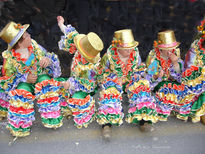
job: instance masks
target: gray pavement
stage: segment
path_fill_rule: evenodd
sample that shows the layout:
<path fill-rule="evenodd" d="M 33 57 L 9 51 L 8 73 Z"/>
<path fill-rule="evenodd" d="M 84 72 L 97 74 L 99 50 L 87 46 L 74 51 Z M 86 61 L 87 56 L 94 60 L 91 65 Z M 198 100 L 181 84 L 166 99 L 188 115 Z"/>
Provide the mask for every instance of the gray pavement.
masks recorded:
<path fill-rule="evenodd" d="M 41 123 L 38 112 L 36 115 L 37 120 L 34 123 L 32 127 L 32 131 L 30 136 L 23 138 L 13 138 L 5 127 L 7 121 L 0 122 L 0 154 L 85 154 L 100 154 L 109 153 L 116 154 L 143 153 L 147 154 L 152 153 L 158 153 L 167 154 L 171 153 L 178 154 L 205 154 L 205 125 L 200 123 L 184 122 L 177 119 L 174 116 L 169 118 L 168 122 L 159 122 L 153 125 L 153 128 L 150 132 L 142 133 L 136 125 L 129 124 L 124 121 L 123 125 L 119 127 L 114 126 L 112 130 L 112 137 L 110 141 L 105 141 L 102 137 L 101 131 L 101 127 L 94 121 L 88 128 L 78 129 L 73 125 L 72 119 L 64 119 L 64 125 L 60 128 L 56 130 L 44 128 Z M 127 103 L 123 103 L 125 108 L 126 110 Z M 126 99 L 123 101 L 126 102 Z"/>

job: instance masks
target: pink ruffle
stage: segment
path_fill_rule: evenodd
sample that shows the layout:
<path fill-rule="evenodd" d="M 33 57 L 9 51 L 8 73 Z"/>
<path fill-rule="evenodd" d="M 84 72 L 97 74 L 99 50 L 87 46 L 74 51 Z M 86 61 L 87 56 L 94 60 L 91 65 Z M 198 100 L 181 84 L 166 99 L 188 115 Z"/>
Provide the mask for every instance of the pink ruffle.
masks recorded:
<path fill-rule="evenodd" d="M 190 111 L 183 111 L 175 110 L 174 108 L 174 111 L 178 112 L 180 114 L 190 114 Z"/>
<path fill-rule="evenodd" d="M 61 102 L 60 101 L 60 106 L 62 106 L 67 107 L 68 105 L 69 104 L 65 101 Z"/>
<path fill-rule="evenodd" d="M 88 122 L 89 121 L 90 121 L 95 112 L 94 109 L 94 107 L 92 111 L 91 109 L 91 111 L 88 116 L 87 116 L 84 118 L 79 119 L 79 118 L 74 117 L 74 122 L 79 125 L 81 125 Z"/>
<path fill-rule="evenodd" d="M 27 128 L 31 126 L 32 124 L 32 122 L 26 123 L 25 125 L 25 121 L 20 121 L 18 124 L 10 120 L 9 119 L 9 123 L 16 128 L 21 128 L 19 127 L 26 128 Z"/>
<path fill-rule="evenodd" d="M 119 115 L 117 114 L 122 114 L 122 113 L 120 109 L 108 108 L 104 110 L 100 109 L 99 110 L 99 114 L 104 114 L 105 115 L 110 114 Z"/>
<path fill-rule="evenodd" d="M 170 111 L 164 111 L 157 107 L 156 109 L 158 114 L 169 115 L 171 113 L 171 109 Z"/>
<path fill-rule="evenodd" d="M 49 118 L 57 118 L 61 115 L 60 112 L 61 111 L 55 111 L 53 112 L 41 113 L 41 117 L 46 118 L 46 119 Z"/>
<path fill-rule="evenodd" d="M 3 108 L 8 108 L 9 106 L 9 102 L 8 102 L 4 100 L 0 99 L 0 106 L 5 107 Z"/>
<path fill-rule="evenodd" d="M 136 111 L 138 109 L 139 110 L 144 107 L 150 108 L 151 109 L 155 109 L 156 107 L 156 105 L 152 102 L 141 102 L 143 103 L 136 104 L 136 106 L 129 109 L 128 112 L 128 113 L 132 113 Z"/>

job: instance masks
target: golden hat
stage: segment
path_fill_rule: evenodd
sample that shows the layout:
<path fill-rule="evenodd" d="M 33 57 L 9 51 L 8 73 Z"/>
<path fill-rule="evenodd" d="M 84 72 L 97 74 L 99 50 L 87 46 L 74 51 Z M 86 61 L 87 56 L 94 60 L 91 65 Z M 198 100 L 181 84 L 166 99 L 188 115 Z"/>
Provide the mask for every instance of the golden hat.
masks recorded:
<path fill-rule="evenodd" d="M 24 33 L 29 26 L 29 24 L 27 24 L 23 25 L 23 26 L 12 21 L 10 22 L 4 27 L 0 33 L 0 38 L 4 40 L 8 45 L 8 50 L 10 50 L 18 41 Z"/>
<path fill-rule="evenodd" d="M 121 48 L 124 49 L 128 48 L 127 49 L 136 47 L 139 43 L 138 42 L 134 40 L 133 34 L 131 29 L 122 29 L 124 30 L 119 30 L 114 32 L 114 37 L 112 42 L 112 46 L 114 46 L 119 49 Z"/>
<path fill-rule="evenodd" d="M 180 43 L 176 41 L 175 35 L 173 30 L 168 30 L 160 32 L 158 34 L 158 42 L 157 47 L 160 49 L 173 49 L 178 47 Z"/>
<path fill-rule="evenodd" d="M 78 50 L 88 62 L 94 63 L 98 61 L 100 57 L 101 56 L 96 56 L 103 50 L 104 46 L 103 43 L 99 36 L 96 33 L 92 32 L 91 32 L 86 35 L 84 34 L 78 34 L 78 35 L 74 37 L 74 42 Z"/>

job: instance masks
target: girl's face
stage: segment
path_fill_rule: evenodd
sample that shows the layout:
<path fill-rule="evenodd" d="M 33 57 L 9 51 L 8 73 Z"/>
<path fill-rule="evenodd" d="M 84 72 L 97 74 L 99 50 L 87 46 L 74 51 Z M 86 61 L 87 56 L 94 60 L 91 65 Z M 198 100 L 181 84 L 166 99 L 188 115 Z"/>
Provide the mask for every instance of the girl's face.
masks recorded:
<path fill-rule="evenodd" d="M 168 57 L 170 52 L 173 50 L 167 50 L 169 49 L 162 50 L 161 48 L 161 52 L 163 55 L 164 56 Z"/>
<path fill-rule="evenodd" d="M 29 33 L 28 32 L 24 32 L 24 33 L 21 38 L 18 42 L 18 46 L 22 48 L 26 48 L 30 46 L 31 44 L 31 38 Z"/>
<path fill-rule="evenodd" d="M 125 58 L 129 57 L 131 52 L 134 50 L 132 49 L 118 49 L 118 53 L 124 58 Z"/>

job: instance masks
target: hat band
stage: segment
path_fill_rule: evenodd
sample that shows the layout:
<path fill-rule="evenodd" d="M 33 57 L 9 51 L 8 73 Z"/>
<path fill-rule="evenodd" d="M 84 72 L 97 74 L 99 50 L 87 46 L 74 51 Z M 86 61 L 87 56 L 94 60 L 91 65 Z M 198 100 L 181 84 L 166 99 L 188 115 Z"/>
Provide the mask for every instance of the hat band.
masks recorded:
<path fill-rule="evenodd" d="M 123 43 L 119 45 L 118 43 L 117 47 L 128 48 L 133 46 L 133 42 L 129 42 L 131 43 Z"/>
<path fill-rule="evenodd" d="M 177 46 L 178 42 L 174 42 L 170 44 L 164 44 L 158 45 L 158 47 L 163 48 L 168 48 L 172 47 Z"/>
<path fill-rule="evenodd" d="M 11 47 L 17 42 L 24 32 L 24 28 L 21 28 L 19 32 L 18 33 L 14 38 L 9 44 Z"/>

